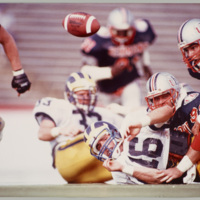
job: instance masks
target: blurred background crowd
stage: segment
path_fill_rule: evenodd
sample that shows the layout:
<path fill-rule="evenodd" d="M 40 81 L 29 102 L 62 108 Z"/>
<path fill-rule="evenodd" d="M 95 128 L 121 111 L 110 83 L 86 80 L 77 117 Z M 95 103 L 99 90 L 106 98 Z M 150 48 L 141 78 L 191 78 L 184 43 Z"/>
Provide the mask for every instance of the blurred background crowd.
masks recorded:
<path fill-rule="evenodd" d="M 12 76 L 10 65 L 2 49 L 0 55 L 1 62 L 0 69 L 1 78 L 0 91 L 0 107 L 25 106 L 33 106 L 37 100 L 43 97 L 50 96 L 58 98 L 63 98 L 64 86 L 65 81 L 69 74 L 75 71 L 79 71 L 81 66 L 81 59 L 80 46 L 83 38 L 73 36 L 66 32 L 62 26 L 62 20 L 67 14 L 78 11 L 86 12 L 95 16 L 99 21 L 101 25 L 106 25 L 109 12 L 117 7 L 124 7 L 130 9 L 136 18 L 144 18 L 150 21 L 157 35 L 155 42 L 149 49 L 151 56 L 151 68 L 154 73 L 160 71 L 166 71 L 172 74 L 181 82 L 187 82 L 196 90 L 198 90 L 199 82 L 198 80 L 190 77 L 185 65 L 182 61 L 182 56 L 177 46 L 177 34 L 179 26 L 186 20 L 192 18 L 199 17 L 200 4 L 196 4 L 184 3 L 180 4 L 176 3 L 169 4 L 163 3 L 129 3 L 121 4 L 107 3 L 105 4 L 97 3 L 17 3 L 0 3 L 0 10 L 1 22 L 4 26 L 13 36 L 17 44 L 22 65 L 29 78 L 32 83 L 30 91 L 17 98 L 17 93 L 11 87 L 10 83 Z M 142 85 L 143 96 L 145 96 L 145 86 L 146 80 L 143 78 Z"/>

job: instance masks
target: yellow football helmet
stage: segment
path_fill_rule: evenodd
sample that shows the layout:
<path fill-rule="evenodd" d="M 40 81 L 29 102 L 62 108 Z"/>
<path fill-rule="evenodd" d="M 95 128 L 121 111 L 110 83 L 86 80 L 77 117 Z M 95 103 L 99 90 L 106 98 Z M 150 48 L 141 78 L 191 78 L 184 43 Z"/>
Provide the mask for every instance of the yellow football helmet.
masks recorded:
<path fill-rule="evenodd" d="M 77 108 L 86 112 L 89 112 L 93 110 L 95 105 L 96 105 L 97 97 L 96 93 L 97 91 L 96 83 L 95 82 L 88 74 L 80 72 L 75 72 L 71 74 L 66 81 L 65 88 L 65 98 L 67 98 L 68 99 L 70 103 L 74 104 Z M 86 90 L 89 91 L 89 95 L 86 97 L 82 95 L 78 95 L 75 93 L 82 90 Z M 81 98 L 82 100 L 86 99 L 88 103 L 87 104 L 83 103 L 80 103 L 79 99 Z"/>
<path fill-rule="evenodd" d="M 84 133 L 84 140 L 88 146 L 89 146 L 91 155 L 95 156 L 98 160 L 103 161 L 109 158 L 115 159 L 116 158 L 120 155 L 120 150 L 119 148 L 123 140 L 121 135 L 117 128 L 111 124 L 107 122 L 103 121 L 100 121 L 93 123 L 89 126 L 87 128 Z M 104 141 L 102 142 L 100 146 L 100 141 Z M 112 144 L 112 145 L 109 144 L 113 143 Z"/>

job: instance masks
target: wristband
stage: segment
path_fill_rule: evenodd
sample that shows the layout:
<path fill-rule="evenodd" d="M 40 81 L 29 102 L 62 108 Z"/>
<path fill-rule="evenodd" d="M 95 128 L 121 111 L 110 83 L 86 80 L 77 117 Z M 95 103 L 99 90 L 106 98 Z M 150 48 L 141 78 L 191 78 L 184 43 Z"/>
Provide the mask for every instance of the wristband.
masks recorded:
<path fill-rule="evenodd" d="M 200 115 L 198 115 L 197 118 L 197 122 L 200 123 Z"/>
<path fill-rule="evenodd" d="M 21 70 L 13 71 L 13 76 L 17 76 L 23 74 L 24 74 L 24 70 L 23 69 L 19 69 Z"/>
<path fill-rule="evenodd" d="M 60 134 L 60 127 L 56 127 L 52 128 L 50 132 L 51 136 L 55 138 L 56 137 Z"/>
<path fill-rule="evenodd" d="M 142 118 L 141 123 L 142 127 L 149 126 L 151 123 L 151 118 L 147 115 L 146 115 Z"/>
<path fill-rule="evenodd" d="M 122 171 L 122 172 L 127 174 L 128 175 L 133 176 L 134 171 L 134 167 L 132 166 L 127 165 L 125 166 L 124 167 Z"/>
<path fill-rule="evenodd" d="M 193 166 L 193 164 L 189 157 L 186 155 L 185 155 L 178 165 L 177 166 L 177 167 L 180 171 L 184 173 L 185 172 Z"/>

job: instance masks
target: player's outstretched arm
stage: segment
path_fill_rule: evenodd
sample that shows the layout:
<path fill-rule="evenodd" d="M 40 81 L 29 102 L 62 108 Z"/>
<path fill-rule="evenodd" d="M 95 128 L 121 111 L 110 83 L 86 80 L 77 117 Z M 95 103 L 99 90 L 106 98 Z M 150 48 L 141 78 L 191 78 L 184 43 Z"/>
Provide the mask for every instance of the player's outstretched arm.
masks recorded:
<path fill-rule="evenodd" d="M 82 130 L 74 124 L 69 125 L 65 127 L 56 127 L 53 121 L 48 119 L 44 119 L 40 124 L 40 127 L 38 133 L 38 138 L 41 140 L 46 141 L 50 141 L 54 139 L 60 135 L 68 136 L 73 137 L 83 132 L 85 130 Z"/>
<path fill-rule="evenodd" d="M 164 181 L 168 183 L 172 181 L 172 180 L 180 177 L 187 171 L 191 169 L 194 164 L 200 160 L 200 152 L 195 150 L 191 147 L 190 147 L 187 153 L 182 159 L 179 164 L 175 167 L 164 170 L 163 172 L 165 175 L 166 176 L 162 179 L 163 183 Z"/>
<path fill-rule="evenodd" d="M 40 126 L 38 132 L 38 138 L 41 140 L 46 141 L 50 141 L 55 139 L 55 136 L 56 138 L 59 134 L 56 133 L 55 130 L 56 127 L 53 121 L 48 119 L 45 119 L 41 121 Z"/>
<path fill-rule="evenodd" d="M 119 58 L 113 66 L 107 66 L 101 67 L 94 65 L 90 65 L 86 64 L 82 66 L 81 71 L 90 75 L 96 81 L 98 81 L 106 79 L 111 79 L 118 76 L 125 70 L 131 70 L 130 68 L 128 59 L 121 58 L 120 60 Z"/>
<path fill-rule="evenodd" d="M 157 184 L 161 183 L 161 179 L 163 178 L 164 174 L 159 170 L 151 168 L 144 167 L 140 165 L 129 166 L 124 164 L 123 162 L 123 164 L 116 160 L 114 160 L 108 159 L 104 161 L 103 166 L 110 171 L 119 171 L 127 174 L 128 175 L 132 176 L 138 179 L 139 180 L 143 181 L 150 184 Z"/>
<path fill-rule="evenodd" d="M 135 137 L 140 131 L 141 128 L 147 126 L 155 124 L 161 124 L 167 121 L 172 117 L 175 109 L 167 105 L 165 105 L 152 111 L 148 113 L 144 112 L 144 110 L 140 110 L 135 112 L 133 112 L 127 115 L 126 116 L 123 121 L 121 126 L 120 131 L 124 138 L 128 137 L 129 135 L 129 141 Z"/>
<path fill-rule="evenodd" d="M 13 73 L 12 87 L 17 90 L 18 94 L 23 93 L 30 89 L 31 84 L 26 74 L 25 74 L 23 69 L 21 63 L 18 50 L 15 42 L 14 39 L 10 33 L 5 30 L 3 26 L 0 25 L 0 42 L 3 46 L 5 53 L 11 64 L 12 69 Z"/>

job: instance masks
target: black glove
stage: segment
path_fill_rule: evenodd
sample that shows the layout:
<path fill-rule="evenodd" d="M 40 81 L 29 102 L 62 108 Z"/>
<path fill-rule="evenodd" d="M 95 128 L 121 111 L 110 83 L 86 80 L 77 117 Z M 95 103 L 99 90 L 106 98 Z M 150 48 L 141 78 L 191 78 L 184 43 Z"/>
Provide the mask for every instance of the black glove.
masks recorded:
<path fill-rule="evenodd" d="M 12 87 L 17 90 L 18 94 L 19 92 L 20 94 L 25 92 L 30 89 L 31 83 L 28 78 L 26 74 L 23 71 L 22 73 L 18 75 L 14 75 L 13 78 L 12 83 Z"/>

